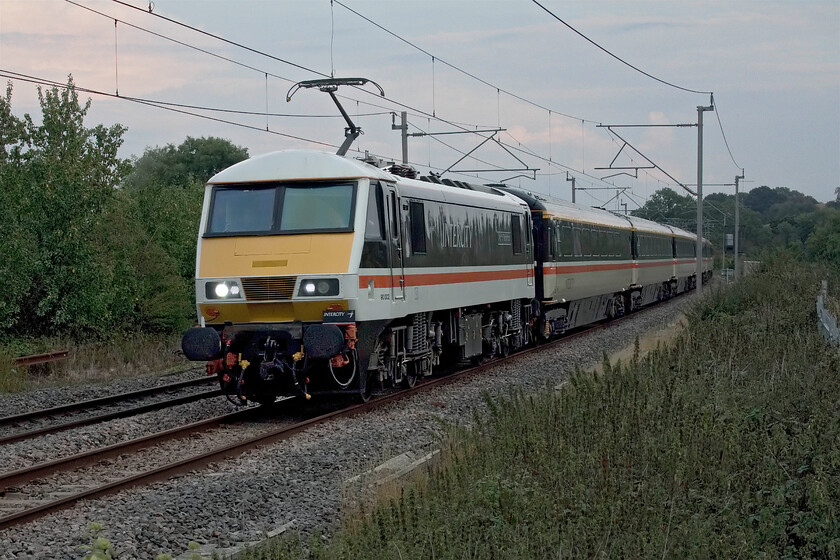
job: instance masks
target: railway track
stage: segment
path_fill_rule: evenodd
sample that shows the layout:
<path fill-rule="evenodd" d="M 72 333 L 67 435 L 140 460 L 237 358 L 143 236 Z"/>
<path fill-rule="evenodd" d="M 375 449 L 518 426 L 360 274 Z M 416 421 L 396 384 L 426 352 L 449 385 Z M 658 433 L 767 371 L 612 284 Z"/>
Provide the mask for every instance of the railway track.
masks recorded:
<path fill-rule="evenodd" d="M 215 382 L 215 378 L 201 378 L 166 385 L 77 402 L 0 418 L 0 429 L 10 429 L 14 432 L 0 437 L 0 444 L 5 444 L 118 418 L 123 418 L 219 395 L 221 390 L 216 389 L 161 401 L 107 412 L 96 413 L 107 406 L 145 398 L 196 386 L 209 385 Z"/>
<path fill-rule="evenodd" d="M 352 416 L 405 399 L 432 388 L 462 381 L 502 362 L 545 351 L 565 342 L 614 323 L 597 324 L 547 343 L 529 348 L 502 359 L 496 359 L 440 377 L 419 381 L 413 389 L 399 390 L 379 396 L 366 403 L 343 407 L 312 418 L 281 421 L 277 424 L 261 422 L 256 429 L 253 420 L 277 409 L 271 405 L 246 409 L 103 448 L 5 473 L 0 473 L 0 530 L 36 519 L 49 513 L 70 507 L 79 500 L 97 498 L 129 488 L 167 479 L 181 473 L 197 470 L 211 463 L 235 456 L 253 448 L 281 441 L 312 427 L 338 418 Z M 145 452 L 146 458 L 142 460 L 153 464 L 141 468 L 131 461 L 119 473 L 114 467 L 115 462 L 136 457 Z M 192 445 L 196 450 L 188 450 L 183 442 L 192 440 L 198 434 L 207 441 Z M 206 435 L 227 427 L 227 433 L 220 437 Z"/>

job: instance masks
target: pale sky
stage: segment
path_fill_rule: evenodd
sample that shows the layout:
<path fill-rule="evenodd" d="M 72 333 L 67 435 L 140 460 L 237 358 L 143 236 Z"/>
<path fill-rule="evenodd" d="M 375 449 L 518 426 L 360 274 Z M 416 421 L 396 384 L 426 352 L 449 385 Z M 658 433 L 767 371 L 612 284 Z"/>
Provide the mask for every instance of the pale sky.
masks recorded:
<path fill-rule="evenodd" d="M 120 123 L 128 127 L 121 156 L 141 155 L 146 147 L 182 142 L 186 136 L 220 136 L 248 148 L 251 155 L 287 148 L 335 149 L 275 134 L 281 133 L 338 146 L 343 140 L 344 120 L 314 115 L 339 115 L 326 93 L 301 89 L 288 104 L 284 96 L 294 82 L 328 76 L 369 78 L 384 87 L 386 99 L 347 87 L 338 91 L 349 114 L 365 132 L 352 148 L 400 161 L 400 133 L 391 129 L 391 111 L 408 110 L 410 131 L 452 132 L 460 129 L 440 119 L 471 129 L 504 128 L 496 137 L 536 173 L 536 179 L 517 177 L 507 183 L 569 200 L 568 170 L 582 187 L 629 187 L 633 190 L 614 199 L 615 189 L 578 192 L 578 202 L 615 208 L 625 201 L 631 210 L 664 185 L 681 188 L 658 169 L 639 169 L 637 177 L 602 178 L 617 172 L 598 168 L 649 164 L 628 147 L 597 124 L 672 124 L 697 122 L 697 106 L 709 106 L 709 95 L 685 92 L 657 82 L 625 66 L 586 41 L 529 0 L 469 1 L 340 0 L 347 6 L 427 52 L 422 53 L 343 7 L 325 0 L 273 1 L 153 0 L 152 12 L 273 56 L 268 58 L 148 14 L 149 0 L 124 0 L 142 11 L 101 0 L 0 0 L 0 74 L 17 73 L 64 83 L 71 73 L 78 87 L 163 102 L 262 113 L 253 115 L 182 109 L 254 127 L 244 128 L 95 94 L 87 125 Z M 727 184 L 744 168 L 747 190 L 762 185 L 793 188 L 827 202 L 840 184 L 840 1 L 759 0 L 540 1 L 543 5 L 583 34 L 631 64 L 660 79 L 688 89 L 714 92 L 716 112 L 704 112 L 704 192 L 734 192 Z M 615 131 L 675 179 L 688 185 L 697 182 L 697 128 L 622 128 Z M 472 134 L 409 138 L 409 160 L 423 173 L 446 170 L 484 139 Z M 523 167 L 499 145 L 488 142 L 452 169 L 464 170 Z M 35 85 L 13 79 L 13 112 L 39 114 Z M 516 176 L 521 171 L 446 173 L 452 179 L 489 182 Z M 248 66 L 238 65 L 134 28 L 130 24 Z M 305 118 L 266 116 L 265 112 L 309 116 Z M 481 79 L 486 84 L 449 67 L 446 62 Z M 718 116 L 732 153 L 725 145 Z"/>

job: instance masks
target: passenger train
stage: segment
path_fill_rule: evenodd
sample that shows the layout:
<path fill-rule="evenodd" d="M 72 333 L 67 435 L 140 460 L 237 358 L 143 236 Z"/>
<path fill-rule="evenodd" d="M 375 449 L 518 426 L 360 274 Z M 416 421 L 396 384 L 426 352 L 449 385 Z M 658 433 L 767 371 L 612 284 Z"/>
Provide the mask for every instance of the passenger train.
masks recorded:
<path fill-rule="evenodd" d="M 218 173 L 207 182 L 199 232 L 195 281 L 199 326 L 186 331 L 181 345 L 188 359 L 207 362 L 207 375 L 217 375 L 223 390 L 236 404 L 273 402 L 278 396 L 347 395 L 366 401 L 373 391 L 397 385 L 410 386 L 442 364 L 502 356 L 575 327 L 618 316 L 693 288 L 695 281 L 695 234 L 642 219 L 578 205 L 502 185 L 476 185 L 433 177 L 414 178 L 413 169 L 401 165 L 386 169 L 331 153 L 289 149 L 252 158 Z M 703 281 L 711 275 L 711 245 L 703 240 Z"/>

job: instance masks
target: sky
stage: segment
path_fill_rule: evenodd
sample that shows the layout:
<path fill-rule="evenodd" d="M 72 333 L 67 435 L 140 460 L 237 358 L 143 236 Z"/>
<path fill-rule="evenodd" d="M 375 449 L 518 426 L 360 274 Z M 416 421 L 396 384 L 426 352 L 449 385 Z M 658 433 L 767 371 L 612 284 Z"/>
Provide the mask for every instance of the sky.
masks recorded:
<path fill-rule="evenodd" d="M 285 96 L 295 82 L 326 77 L 366 77 L 385 89 L 384 99 L 371 84 L 364 88 L 340 87 L 338 94 L 351 119 L 364 130 L 348 155 L 355 158 L 367 152 L 392 161 L 401 161 L 400 132 L 392 129 L 392 113 L 408 112 L 409 133 L 438 133 L 408 138 L 408 160 L 423 174 L 448 170 L 443 177 L 474 182 L 505 182 L 536 192 L 569 200 L 574 176 L 578 203 L 634 210 L 659 188 L 694 189 L 698 179 L 698 127 L 627 127 L 607 129 L 605 125 L 698 124 L 698 106 L 715 106 L 703 115 L 703 192 L 734 192 L 734 178 L 744 169 L 744 191 L 763 185 L 796 189 L 825 203 L 840 185 L 840 3 L 836 0 L 646 0 L 633 2 L 594 0 L 540 0 L 541 4 L 580 33 L 573 31 L 531 0 L 335 0 L 224 0 L 72 0 L 0 0 L 0 77 L 12 83 L 12 112 L 40 117 L 36 84 L 7 77 L 25 75 L 40 81 L 66 83 L 68 74 L 93 102 L 85 124 L 125 125 L 123 157 L 138 157 L 149 147 L 179 144 L 187 137 L 219 136 L 247 149 L 251 155 L 295 147 L 334 151 L 343 140 L 346 125 L 328 95 L 315 89 L 300 89 L 288 103 Z M 167 103 L 179 112 L 132 101 L 128 98 Z M 588 39 L 652 77 L 643 75 L 592 44 Z M 499 129 L 492 140 L 480 145 L 490 134 L 473 131 Z"/>

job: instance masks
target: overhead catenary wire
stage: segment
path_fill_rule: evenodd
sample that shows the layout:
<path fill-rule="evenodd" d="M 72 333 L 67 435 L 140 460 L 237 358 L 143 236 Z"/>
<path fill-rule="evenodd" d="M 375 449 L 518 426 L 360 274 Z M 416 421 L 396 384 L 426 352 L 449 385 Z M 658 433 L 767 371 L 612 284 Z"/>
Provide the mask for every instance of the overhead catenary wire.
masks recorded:
<path fill-rule="evenodd" d="M 273 60 L 293 67 L 302 70 L 314 73 L 325 78 L 331 77 L 329 75 L 260 50 L 206 31 L 163 15 L 140 8 L 122 0 L 111 0 L 115 3 L 161 19 L 168 22 L 188 29 L 194 32 L 201 34 L 259 55 L 264 56 Z M 65 0 L 67 1 L 76 4 L 70 0 Z"/>
<path fill-rule="evenodd" d="M 272 130 L 268 130 L 255 126 L 192 112 L 178 107 L 159 104 L 153 101 L 140 98 L 121 96 L 115 94 L 74 85 L 75 90 L 85 93 L 132 102 L 161 109 L 192 116 L 212 121 L 276 135 L 292 139 L 311 143 L 337 149 L 337 145 L 299 136 Z M 56 81 L 24 74 L 0 68 L 0 77 L 12 79 L 35 84 L 61 88 L 67 88 L 67 85 Z"/>
<path fill-rule="evenodd" d="M 221 119 L 189 111 L 176 106 L 170 107 L 152 100 L 125 96 L 119 96 L 115 94 L 85 87 L 74 83 L 74 89 L 79 92 L 139 104 L 158 109 L 164 110 L 234 126 L 259 132 L 311 143 L 329 148 L 336 149 L 339 145 L 308 138 L 289 134 L 273 130 L 267 130 L 263 128 L 225 119 Z M 0 77 L 38 85 L 65 89 L 69 86 L 65 83 L 0 68 Z M 382 154 L 372 153 L 370 154 L 385 160 L 395 160 L 395 158 Z M 433 166 L 430 161 L 428 168 L 432 170 L 443 171 L 442 167 Z M 477 178 L 476 176 L 453 171 L 454 174 Z M 410 160 L 409 164 L 419 167 L 424 165 Z M 352 150 L 360 155 L 364 153 L 360 150 Z M 256 112 L 255 115 L 261 115 L 264 113 Z"/>
<path fill-rule="evenodd" d="M 337 4 L 341 6 L 350 12 L 397 39 L 424 54 L 456 71 L 500 92 L 540 109 L 548 111 L 550 110 L 559 115 L 576 120 L 584 120 L 592 124 L 599 124 L 597 121 L 585 119 L 558 111 L 547 107 L 500 87 L 485 80 L 472 73 L 457 66 L 435 55 L 398 34 L 348 6 L 339 0 L 332 0 Z"/>
<path fill-rule="evenodd" d="M 432 63 L 440 62 L 481 82 L 497 89 L 497 96 L 502 92 L 522 101 L 550 112 L 554 112 L 562 116 L 581 121 L 582 135 L 584 135 L 584 123 L 595 123 L 595 121 L 572 116 L 565 113 L 544 107 L 520 96 L 495 86 L 460 68 L 447 62 L 417 46 L 352 9 L 348 7 L 339 0 L 333 0 L 341 6 L 392 35 L 400 40 L 425 53 L 432 58 Z M 316 74 L 320 76 L 327 76 L 322 72 L 297 64 L 293 62 L 225 38 L 219 35 L 207 32 L 185 23 L 155 13 L 151 15 L 180 26 L 224 42 L 293 66 Z M 161 37 L 225 60 L 261 72 L 261 70 L 200 48 L 150 32 Z M 436 115 L 436 109 L 433 105 L 431 115 L 434 119 L 465 131 L 469 131 L 466 127 L 471 125 L 441 118 Z M 389 101 L 402 108 L 410 109 L 421 116 L 429 115 L 429 113 L 399 102 L 393 99 L 385 98 Z M 146 10 L 138 8 L 120 0 L 111 0 L 116 3 L 133 9 L 148 14 Z M 65 0 L 70 3 L 97 13 L 105 15 L 70 0 Z M 357 103 L 363 103 L 367 105 L 387 109 L 381 105 L 377 105 L 354 99 Z M 551 165 L 558 165 L 551 157 L 548 159 L 540 157 L 541 160 L 546 161 Z M 285 81 L 293 81 L 287 78 L 267 73 Z M 568 169 L 573 169 L 567 166 L 557 166 Z M 596 177 L 588 176 L 596 180 L 601 181 Z M 476 135 L 485 139 L 480 133 Z M 581 173 L 578 169 L 573 171 Z M 371 94 L 364 90 L 360 90 L 366 93 Z"/>
<path fill-rule="evenodd" d="M 130 23 L 119 20 L 126 25 L 172 42 L 257 72 L 281 79 L 291 83 L 296 83 L 294 80 L 268 72 L 264 70 L 215 53 L 210 51 L 141 27 Z M 139 11 L 144 14 L 150 14 L 161 19 L 219 40 L 274 59 L 286 62 L 282 59 L 212 33 L 206 32 L 192 26 L 164 16 L 143 10 L 119 0 L 111 0 L 116 3 Z M 468 132 L 472 132 L 466 127 L 474 125 L 455 122 L 436 116 L 434 106 L 431 118 Z M 110 15 L 83 5 L 73 0 L 65 0 L 66 2 L 106 18 L 113 19 Z M 422 116 L 428 116 L 428 112 L 410 106 L 389 98 L 384 98 L 401 108 L 409 109 Z M 348 99 L 371 106 L 393 110 L 393 108 L 387 108 L 344 96 L 337 96 L 343 99 Z M 326 76 L 322 73 L 293 63 L 294 66 L 310 71 L 318 75 Z M 363 89 L 355 88 L 362 92 L 370 93 Z"/>
<path fill-rule="evenodd" d="M 235 60 L 207 50 L 124 21 L 79 3 L 73 0 L 65 0 L 66 2 L 106 18 L 113 19 L 133 28 L 180 45 L 262 74 L 267 77 L 271 76 L 292 83 L 297 83 L 293 80 Z M 141 98 L 133 98 L 132 100 L 146 104 L 153 104 L 158 103 L 172 107 L 189 108 L 202 110 L 217 111 L 241 114 L 257 114 L 271 116 L 293 116 L 285 114 L 271 114 L 260 112 L 241 111 L 216 109 L 194 105 L 155 101 Z M 152 14 L 165 20 L 202 33 L 237 46 L 275 58 L 271 55 L 223 38 L 217 35 L 204 32 L 194 27 L 157 14 Z M 476 125 L 451 121 L 437 117 L 433 106 L 432 118 L 469 132 L 467 127 Z M 409 106 L 395 101 L 386 97 L 385 99 L 403 108 L 411 109 L 418 116 L 427 116 L 427 112 Z M 387 109 L 389 113 L 394 109 L 343 96 L 337 96 L 343 99 L 347 99 L 370 106 Z M 366 113 L 361 115 L 374 115 L 383 113 Z M 114 2 L 125 5 L 125 3 L 118 0 L 113 0 Z M 314 70 L 307 69 L 317 74 L 324 75 Z M 146 10 L 139 10 L 145 14 Z"/>
<path fill-rule="evenodd" d="M 331 4 L 334 2 L 379 28 L 427 55 L 431 57 L 433 81 L 432 82 L 432 112 L 430 117 L 460 129 L 471 132 L 463 125 L 437 116 L 435 106 L 435 62 L 438 61 L 483 83 L 497 90 L 497 101 L 498 109 L 497 120 L 500 120 L 500 95 L 503 91 L 506 94 L 544 110 L 554 112 L 565 117 L 574 119 L 580 121 L 582 128 L 585 122 L 593 123 L 597 122 L 572 116 L 562 112 L 554 111 L 533 102 L 496 86 L 446 61 L 439 58 L 370 19 L 342 3 L 340 0 L 331 0 Z M 283 62 L 290 62 L 269 54 L 225 38 L 215 34 L 204 31 L 174 19 L 163 16 L 159 14 L 151 14 L 164 20 L 222 41 L 268 57 Z M 397 105 L 401 108 L 410 109 L 423 115 L 428 117 L 429 113 L 402 103 L 392 99 L 385 97 L 385 99 Z M 146 11 L 126 3 L 121 0 L 111 0 L 115 3 L 128 6 L 145 14 Z M 322 76 L 326 75 L 322 73 L 293 63 L 291 65 L 308 70 Z M 485 165 L 492 165 L 471 155 L 470 157 Z M 541 157 L 542 161 L 548 161 L 550 165 L 556 163 Z M 515 147 L 500 143 L 500 145 L 515 149 Z M 480 138 L 487 139 L 482 134 L 476 133 Z M 80 5 L 72 0 L 65 0 L 73 4 Z M 441 143 L 453 150 L 454 148 L 445 143 Z M 287 78 L 276 76 L 287 81 L 292 81 Z M 248 67 L 254 70 L 262 72 L 261 70 L 252 67 Z M 358 104 L 360 101 L 358 99 L 348 98 L 354 100 Z M 235 63 L 237 63 L 225 57 L 220 57 Z M 561 166 L 565 169 L 573 169 L 566 166 Z M 370 94 L 364 89 L 358 90 L 361 91 Z M 600 179 L 587 175 L 592 178 L 601 181 Z M 462 154 L 462 151 L 455 150 Z"/>
<path fill-rule="evenodd" d="M 731 160 L 735 166 L 737 168 L 743 171 L 743 169 L 736 161 L 733 155 L 724 132 L 721 120 L 719 113 L 719 102 L 715 100 L 714 108 L 715 106 L 714 112 L 717 119 L 724 143 Z"/>
<path fill-rule="evenodd" d="M 658 82 L 676 89 L 691 93 L 711 95 L 713 92 L 692 89 L 677 85 L 659 78 L 641 69 L 618 56 L 588 37 L 555 14 L 537 0 L 531 1 L 538 6 L 555 19 L 579 36 L 611 57 L 641 74 Z"/>

